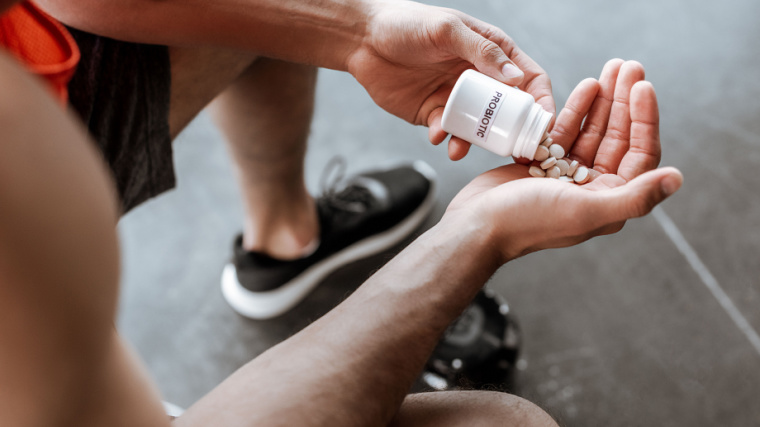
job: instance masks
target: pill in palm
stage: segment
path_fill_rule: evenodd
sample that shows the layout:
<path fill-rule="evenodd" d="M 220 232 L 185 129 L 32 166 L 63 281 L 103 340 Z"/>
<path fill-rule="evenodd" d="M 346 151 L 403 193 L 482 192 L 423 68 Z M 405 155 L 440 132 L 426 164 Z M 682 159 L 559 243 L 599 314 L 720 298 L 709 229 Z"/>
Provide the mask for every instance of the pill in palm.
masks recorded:
<path fill-rule="evenodd" d="M 541 162 L 540 167 L 545 170 L 550 168 L 554 166 L 557 162 L 557 160 L 555 157 L 551 157 Z"/>
<path fill-rule="evenodd" d="M 539 146 L 534 157 L 534 159 L 540 162 L 542 162 L 550 157 L 550 152 L 548 148 L 544 146 Z"/>
<path fill-rule="evenodd" d="M 553 144 L 549 146 L 549 150 L 552 157 L 559 159 L 563 158 L 565 154 L 565 151 L 563 147 L 557 144 Z"/>
<path fill-rule="evenodd" d="M 536 177 L 544 177 L 546 176 L 546 172 L 538 166 L 534 166 L 536 165 L 530 167 L 529 172 L 531 176 Z"/>
<path fill-rule="evenodd" d="M 589 180 L 589 169 L 583 166 L 579 166 L 577 170 L 573 176 L 574 181 L 579 184 L 582 184 Z"/>
<path fill-rule="evenodd" d="M 548 148 L 549 147 L 553 144 L 553 139 L 550 137 L 548 137 L 542 141 L 540 145 Z"/>
<path fill-rule="evenodd" d="M 572 177 L 576 171 L 579 166 L 579 162 L 576 160 L 572 160 L 569 165 L 568 171 L 566 173 L 567 176 Z"/>
<path fill-rule="evenodd" d="M 538 146 L 534 156 L 535 163 L 528 169 L 531 177 L 545 177 L 559 179 L 560 181 L 581 184 L 588 182 L 592 179 L 590 168 L 581 165 L 579 161 L 564 157 L 565 151 L 563 147 L 557 144 L 543 145 L 547 141 L 551 142 L 551 137 L 544 136 L 545 140 L 542 144 Z"/>
<path fill-rule="evenodd" d="M 556 164 L 555 166 L 559 168 L 560 170 L 561 175 L 563 176 L 568 174 L 569 167 L 569 163 L 564 159 L 559 159 Z"/>

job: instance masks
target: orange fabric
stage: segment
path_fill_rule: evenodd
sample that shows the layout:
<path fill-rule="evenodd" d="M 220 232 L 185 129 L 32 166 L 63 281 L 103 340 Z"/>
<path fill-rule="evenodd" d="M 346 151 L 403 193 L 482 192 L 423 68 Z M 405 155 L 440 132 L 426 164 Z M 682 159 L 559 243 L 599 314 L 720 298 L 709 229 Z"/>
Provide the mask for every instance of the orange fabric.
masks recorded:
<path fill-rule="evenodd" d="M 0 19 L 0 44 L 13 54 L 32 72 L 42 77 L 48 81 L 52 90 L 61 102 L 65 104 L 68 96 L 67 85 L 73 74 L 80 57 L 80 52 L 73 38 L 68 32 L 64 26 L 42 11 L 29 1 L 25 1 L 12 7 Z"/>

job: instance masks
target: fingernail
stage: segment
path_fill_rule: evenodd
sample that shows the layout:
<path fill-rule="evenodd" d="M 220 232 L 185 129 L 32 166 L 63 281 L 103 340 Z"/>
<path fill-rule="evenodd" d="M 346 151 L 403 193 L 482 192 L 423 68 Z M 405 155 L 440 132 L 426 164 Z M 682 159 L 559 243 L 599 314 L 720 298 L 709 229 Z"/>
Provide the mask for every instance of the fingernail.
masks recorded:
<path fill-rule="evenodd" d="M 683 181 L 683 177 L 679 173 L 674 175 L 670 175 L 662 179 L 660 184 L 663 192 L 666 197 L 667 197 L 675 193 L 681 186 Z"/>
<path fill-rule="evenodd" d="M 517 67 L 511 63 L 506 63 L 502 69 L 502 73 L 505 78 L 509 79 L 523 77 L 524 73 Z"/>

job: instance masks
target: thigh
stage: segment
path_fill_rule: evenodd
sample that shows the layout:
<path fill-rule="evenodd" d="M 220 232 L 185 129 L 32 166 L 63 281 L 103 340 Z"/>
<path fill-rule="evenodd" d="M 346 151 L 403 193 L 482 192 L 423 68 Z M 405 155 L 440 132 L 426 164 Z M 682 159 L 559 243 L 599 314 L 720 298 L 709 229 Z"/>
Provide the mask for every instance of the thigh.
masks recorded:
<path fill-rule="evenodd" d="M 394 427 L 449 426 L 465 426 L 469 427 L 486 426 L 517 426 L 556 427 L 557 425 L 549 415 L 536 405 L 526 400 L 516 396 L 499 392 L 477 391 L 452 391 L 414 394 L 407 396 L 395 418 L 390 425 Z"/>
<path fill-rule="evenodd" d="M 103 159 L 109 166 L 118 190 L 123 213 L 145 200 L 173 187 L 175 182 L 173 169 L 171 140 L 168 123 L 170 90 L 170 69 L 168 49 L 164 46 L 148 45 L 121 41 L 69 28 L 81 52 L 81 59 L 68 87 L 70 106 L 77 113 L 101 151 Z"/>
<path fill-rule="evenodd" d="M 252 125 L 259 131 L 264 131 L 274 123 L 274 128 L 283 129 L 282 117 L 288 117 L 289 124 L 302 115 L 304 119 L 297 122 L 310 123 L 316 80 L 316 67 L 292 63 L 275 59 L 255 56 L 251 54 L 234 50 L 214 48 L 169 48 L 171 70 L 171 94 L 169 120 L 172 138 L 176 136 L 198 113 L 218 97 L 226 107 L 221 110 L 227 121 L 241 120 L 248 125 Z"/>
<path fill-rule="evenodd" d="M 215 98 L 224 91 L 247 69 L 256 61 L 256 56 L 252 54 L 235 50 L 206 47 L 200 48 L 169 47 L 169 56 L 171 71 L 171 82 L 169 112 L 169 128 L 172 139 L 176 137 L 189 122 Z"/>
<path fill-rule="evenodd" d="M 251 54 L 207 48 L 172 48 L 121 41 L 69 28 L 81 51 L 81 60 L 69 85 L 70 102 L 94 138 L 111 170 L 118 190 L 123 212 L 175 186 L 171 141 L 215 96 L 221 92 L 255 60 Z"/>

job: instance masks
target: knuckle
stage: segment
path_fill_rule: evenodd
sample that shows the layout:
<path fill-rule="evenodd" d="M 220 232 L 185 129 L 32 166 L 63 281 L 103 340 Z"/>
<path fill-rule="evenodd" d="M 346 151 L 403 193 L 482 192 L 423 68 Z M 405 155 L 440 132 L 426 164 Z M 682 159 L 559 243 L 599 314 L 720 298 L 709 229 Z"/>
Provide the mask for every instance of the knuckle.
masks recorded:
<path fill-rule="evenodd" d="M 633 198 L 629 200 L 627 208 L 626 217 L 631 218 L 636 218 L 641 217 L 647 214 L 655 207 L 657 203 L 657 199 L 654 195 L 650 193 L 646 193 L 643 197 L 639 198 Z"/>
<path fill-rule="evenodd" d="M 483 35 L 487 38 L 495 42 L 496 43 L 501 44 L 505 42 L 511 42 L 511 40 L 504 31 L 497 27 L 490 27 L 486 28 Z"/>
<path fill-rule="evenodd" d="M 602 137 L 607 129 L 603 126 L 590 121 L 587 121 L 584 125 L 583 133 L 587 134 Z"/>
<path fill-rule="evenodd" d="M 489 40 L 484 38 L 478 42 L 477 51 L 480 57 L 490 60 L 491 59 L 496 59 L 501 53 L 500 49 L 496 44 Z"/>
<path fill-rule="evenodd" d="M 613 140 L 620 141 L 629 141 L 629 132 L 615 127 L 608 127 L 605 136 Z"/>
<path fill-rule="evenodd" d="M 641 159 L 640 163 L 649 167 L 647 170 L 656 167 L 660 163 L 661 157 L 661 148 L 659 145 L 646 149 L 641 148 L 638 146 L 633 144 L 636 141 L 632 139 L 632 143 L 631 147 L 629 149 L 629 153 L 635 154 L 637 158 Z"/>
<path fill-rule="evenodd" d="M 571 138 L 575 135 L 575 132 L 564 123 L 556 123 L 552 131 L 556 133 L 561 136 Z"/>
<path fill-rule="evenodd" d="M 614 222 L 606 225 L 596 230 L 594 230 L 588 238 L 604 235 L 609 235 L 617 233 L 623 229 L 626 222 L 624 221 L 617 221 L 619 222 Z"/>
<path fill-rule="evenodd" d="M 449 36 L 457 32 L 461 23 L 461 22 L 457 16 L 448 14 L 442 17 L 437 21 L 436 26 L 436 32 L 441 35 Z"/>

